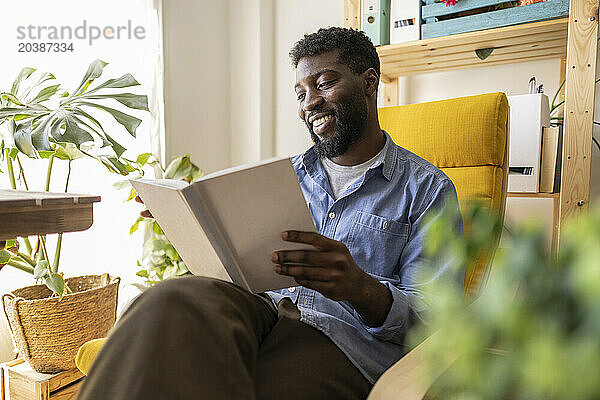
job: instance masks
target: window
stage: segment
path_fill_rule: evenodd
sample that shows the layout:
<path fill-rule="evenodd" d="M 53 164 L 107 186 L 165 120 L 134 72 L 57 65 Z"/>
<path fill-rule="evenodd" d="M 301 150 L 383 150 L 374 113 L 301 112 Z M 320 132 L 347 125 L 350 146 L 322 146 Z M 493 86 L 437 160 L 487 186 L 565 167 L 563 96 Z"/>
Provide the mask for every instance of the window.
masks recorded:
<path fill-rule="evenodd" d="M 3 55 L 0 67 L 0 90 L 10 89 L 13 79 L 23 67 L 27 66 L 53 73 L 67 90 L 77 87 L 90 63 L 97 58 L 109 63 L 97 83 L 131 72 L 141 86 L 118 90 L 148 95 L 150 112 L 127 109 L 113 100 L 106 100 L 106 106 L 119 109 L 143 120 L 137 131 L 137 138 L 133 138 L 110 115 L 94 114 L 110 135 L 116 138 L 128 149 L 124 156 L 135 159 L 137 154 L 148 152 L 161 156 L 163 147 L 162 100 L 162 47 L 159 20 L 160 2 L 156 0 L 52 1 L 36 0 L 23 2 L 9 2 L 3 5 L 4 20 L 0 27 L 0 49 Z M 129 236 L 129 227 L 137 217 L 140 207 L 132 202 L 124 204 L 128 191 L 116 191 L 112 184 L 124 178 L 110 172 L 97 161 L 89 159 L 78 159 L 72 163 L 72 173 L 69 186 L 69 192 L 97 194 L 102 195 L 102 201 L 94 206 L 94 225 L 85 232 L 64 234 L 60 268 L 66 277 L 107 272 L 127 280 L 133 279 L 138 268 L 135 261 L 141 256 L 141 234 Z M 32 160 L 20 155 L 31 190 L 44 190 L 46 160 Z M 0 273 L 0 293 L 33 283 L 31 276 L 6 266 Z M 67 163 L 57 160 L 52 170 L 51 191 L 64 191 Z M 65 51 L 40 51 L 40 43 L 64 43 Z M 9 189 L 8 175 L 0 173 L 0 187 Z M 49 252 L 53 253 L 56 234 L 49 237 Z M 1 125 L 0 131 L 6 133 L 6 125 Z"/>

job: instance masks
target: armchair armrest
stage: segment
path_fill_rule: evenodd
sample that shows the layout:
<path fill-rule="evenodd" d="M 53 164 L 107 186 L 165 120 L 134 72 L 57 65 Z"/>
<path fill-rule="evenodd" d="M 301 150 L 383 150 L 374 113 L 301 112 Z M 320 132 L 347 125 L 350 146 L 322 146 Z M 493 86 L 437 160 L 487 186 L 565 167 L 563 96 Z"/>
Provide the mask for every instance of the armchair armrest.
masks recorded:
<path fill-rule="evenodd" d="M 444 333 L 439 331 L 429 337 L 418 346 L 407 354 L 384 373 L 375 384 L 368 397 L 368 400 L 421 400 L 434 382 L 458 357 L 458 353 L 452 354 L 448 354 L 434 366 L 430 365 L 426 366 L 424 361 L 426 352 L 436 338 Z"/>

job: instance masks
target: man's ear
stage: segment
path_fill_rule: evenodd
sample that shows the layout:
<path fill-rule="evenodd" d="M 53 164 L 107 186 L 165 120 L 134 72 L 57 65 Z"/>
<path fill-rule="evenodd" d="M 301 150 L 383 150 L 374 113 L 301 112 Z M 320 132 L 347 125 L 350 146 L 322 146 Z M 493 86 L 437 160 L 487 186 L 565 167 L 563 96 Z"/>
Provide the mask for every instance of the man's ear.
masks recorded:
<path fill-rule="evenodd" d="M 365 85 L 365 94 L 369 97 L 376 93 L 378 88 L 379 82 L 379 76 L 374 68 L 368 68 L 363 74 Z"/>

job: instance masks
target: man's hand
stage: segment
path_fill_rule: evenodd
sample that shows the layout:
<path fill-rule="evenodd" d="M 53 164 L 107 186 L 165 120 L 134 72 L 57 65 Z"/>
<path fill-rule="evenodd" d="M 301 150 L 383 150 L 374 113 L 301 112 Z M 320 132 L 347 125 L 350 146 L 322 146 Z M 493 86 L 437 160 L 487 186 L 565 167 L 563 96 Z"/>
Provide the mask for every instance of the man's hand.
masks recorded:
<path fill-rule="evenodd" d="M 140 212 L 140 216 L 141 216 L 145 218 L 153 218 L 153 217 L 149 210 L 144 210 Z M 138 194 L 135 198 L 135 201 L 139 203 L 144 204 L 144 203 Z"/>
<path fill-rule="evenodd" d="M 389 311 L 393 300 L 390 292 L 384 285 L 363 271 L 354 261 L 347 247 L 342 243 L 313 232 L 287 231 L 281 233 L 283 240 L 291 242 L 308 244 L 313 246 L 316 250 L 282 250 L 273 252 L 271 258 L 276 273 L 293 277 L 299 285 L 318 291 L 326 297 L 338 301 L 348 300 L 369 326 L 378 326 L 383 323 Z"/>

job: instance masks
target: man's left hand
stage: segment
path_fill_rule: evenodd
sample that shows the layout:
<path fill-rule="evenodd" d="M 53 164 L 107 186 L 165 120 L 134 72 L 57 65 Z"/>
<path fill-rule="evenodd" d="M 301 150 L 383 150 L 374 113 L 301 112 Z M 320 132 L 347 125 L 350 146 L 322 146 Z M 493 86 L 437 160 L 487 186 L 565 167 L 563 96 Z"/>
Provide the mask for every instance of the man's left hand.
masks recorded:
<path fill-rule="evenodd" d="M 353 300 L 362 280 L 368 275 L 357 266 L 346 246 L 342 243 L 313 232 L 287 231 L 281 233 L 283 241 L 308 244 L 313 246 L 316 250 L 283 250 L 272 252 L 271 259 L 275 264 L 275 272 L 282 275 L 286 275 L 294 277 L 298 284 L 317 291 L 330 299 L 339 301 L 344 300 Z"/>
<path fill-rule="evenodd" d="M 284 231 L 281 236 L 284 241 L 307 244 L 312 246 L 316 249 L 298 250 L 281 250 L 271 253 L 271 259 L 276 273 L 293 277 L 299 285 L 318 291 L 326 297 L 336 301 L 349 301 L 370 326 L 379 326 L 385 319 L 393 301 L 391 294 L 385 286 L 360 268 L 354 261 L 347 247 L 342 243 L 314 232 Z"/>

